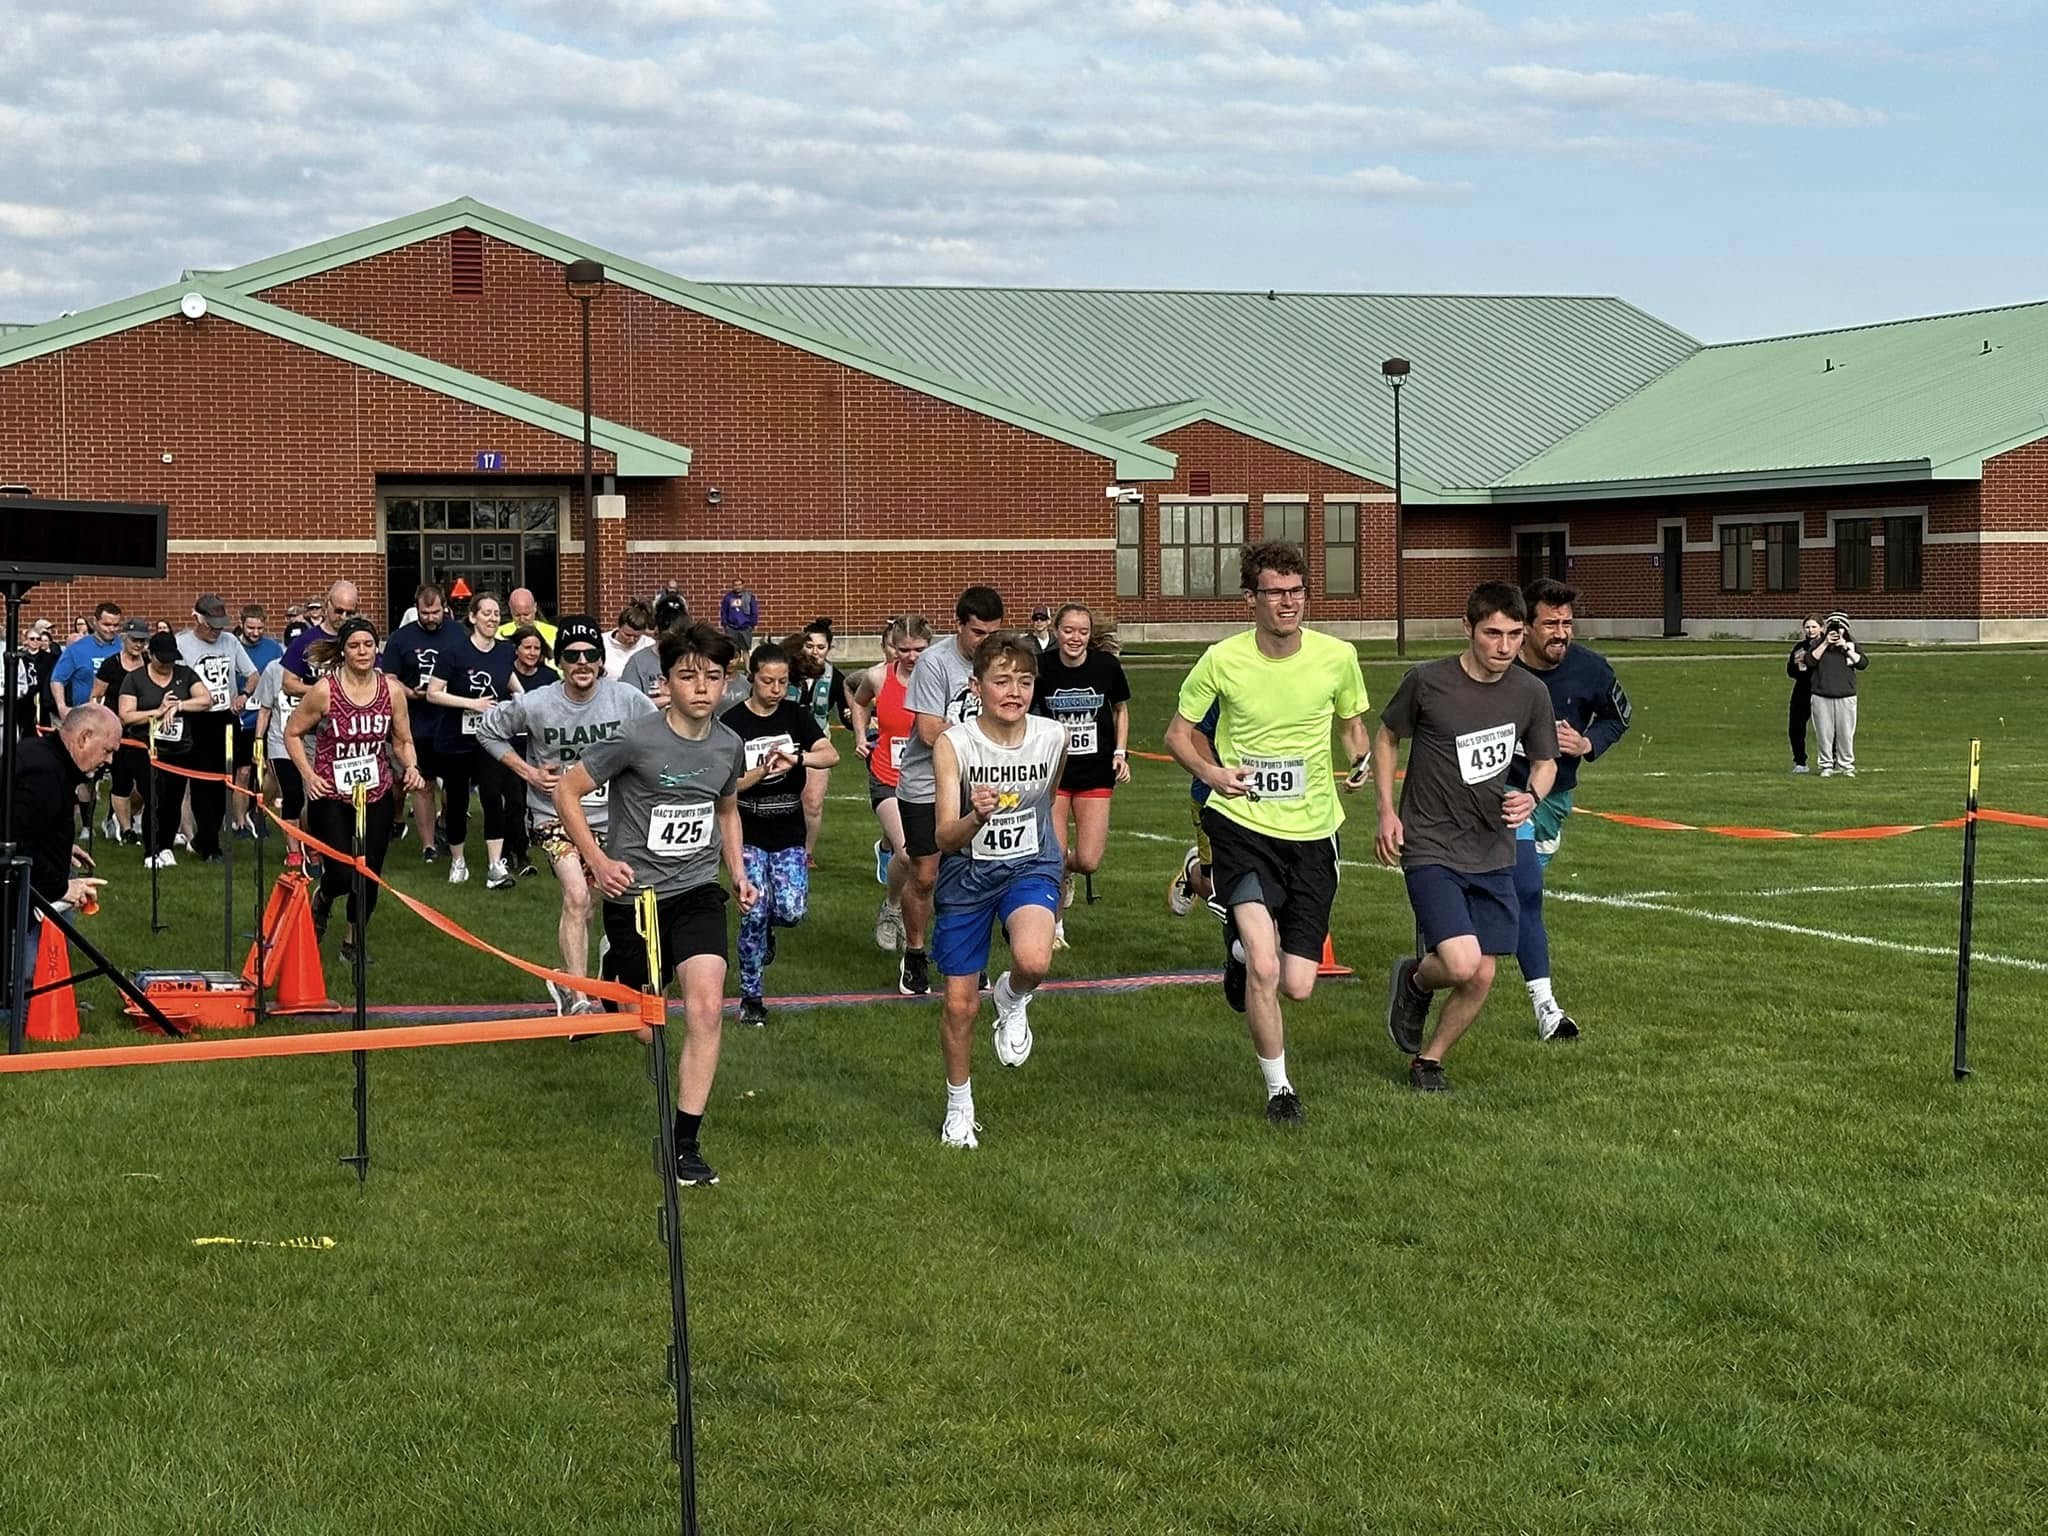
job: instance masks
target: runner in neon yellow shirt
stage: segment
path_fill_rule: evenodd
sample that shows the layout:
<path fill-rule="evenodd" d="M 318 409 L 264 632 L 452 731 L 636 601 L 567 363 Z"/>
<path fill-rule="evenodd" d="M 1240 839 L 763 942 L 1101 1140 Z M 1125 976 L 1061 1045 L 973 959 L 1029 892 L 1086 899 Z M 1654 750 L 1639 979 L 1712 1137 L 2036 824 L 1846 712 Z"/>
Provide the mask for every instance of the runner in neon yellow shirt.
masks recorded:
<path fill-rule="evenodd" d="M 1298 1126 L 1306 1117 L 1286 1071 L 1280 993 L 1300 1001 L 1312 995 L 1337 884 L 1336 832 L 1343 819 L 1331 757 L 1331 722 L 1340 722 L 1352 767 L 1342 782 L 1347 793 L 1365 784 L 1369 735 L 1363 719 L 1369 704 L 1356 652 L 1343 641 L 1303 628 L 1306 606 L 1305 563 L 1298 546 L 1276 541 L 1246 547 L 1240 557 L 1241 582 L 1255 627 L 1209 647 L 1183 684 L 1165 743 L 1181 766 L 1213 789 L 1201 817 L 1214 854 L 1212 904 L 1225 911 L 1225 998 L 1246 1019 L 1267 1089 L 1267 1121 Z M 1196 727 L 1213 702 L 1221 705 L 1213 749 Z"/>

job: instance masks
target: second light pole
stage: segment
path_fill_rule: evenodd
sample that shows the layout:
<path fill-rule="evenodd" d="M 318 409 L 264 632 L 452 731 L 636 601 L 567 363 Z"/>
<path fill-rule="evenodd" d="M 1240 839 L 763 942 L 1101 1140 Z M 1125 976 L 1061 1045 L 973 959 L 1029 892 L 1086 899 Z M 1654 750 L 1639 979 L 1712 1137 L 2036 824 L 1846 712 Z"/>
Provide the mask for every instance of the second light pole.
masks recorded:
<path fill-rule="evenodd" d="M 1381 365 L 1382 378 L 1393 394 L 1394 587 L 1396 656 L 1406 658 L 1404 557 L 1405 539 L 1402 475 L 1401 390 L 1410 372 L 1410 362 L 1403 358 L 1387 358 Z"/>
<path fill-rule="evenodd" d="M 601 606 L 597 515 L 594 507 L 591 304 L 606 281 L 605 267 L 597 260 L 581 259 L 567 264 L 564 280 L 569 293 L 579 302 L 581 314 L 582 399 L 583 424 L 582 461 L 584 521 L 584 610 L 601 626 L 604 622 Z"/>

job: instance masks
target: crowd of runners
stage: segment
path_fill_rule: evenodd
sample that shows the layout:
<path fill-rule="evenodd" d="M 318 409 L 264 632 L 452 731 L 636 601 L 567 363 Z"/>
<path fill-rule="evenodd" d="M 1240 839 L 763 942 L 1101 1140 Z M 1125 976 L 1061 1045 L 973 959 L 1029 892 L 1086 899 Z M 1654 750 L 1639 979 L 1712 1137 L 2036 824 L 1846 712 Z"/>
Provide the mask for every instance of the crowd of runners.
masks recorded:
<path fill-rule="evenodd" d="M 265 610 L 202 594 L 184 631 L 160 634 L 107 603 L 55 664 L 50 687 L 56 716 L 104 700 L 124 728 L 98 827 L 161 869 L 219 857 L 221 837 L 262 835 L 265 822 L 216 778 L 183 778 L 164 764 L 236 776 L 323 845 L 349 847 L 361 797 L 364 862 L 379 873 L 408 822 L 421 860 L 467 882 L 471 805 L 477 803 L 488 890 L 510 890 L 548 864 L 560 896 L 552 1002 L 566 1016 L 597 1011 L 576 977 L 680 988 L 686 1020 L 675 1113 L 680 1183 L 716 1183 L 700 1147 L 735 952 L 741 1023 L 765 1025 L 779 933 L 804 922 L 839 723 L 864 765 L 881 896 L 872 929 L 902 995 L 940 994 L 945 1147 L 978 1145 L 971 1072 L 974 1024 L 989 993 L 997 1063 L 1018 1068 L 1033 1054 L 1032 999 L 1067 943 L 1065 912 L 1103 864 L 1115 792 L 1131 780 L 1130 687 L 1110 627 L 1081 603 L 1037 608 L 1018 626 L 993 586 L 959 593 L 948 626 L 916 613 L 889 621 L 878 663 L 847 676 L 835 668 L 829 620 L 755 644 L 759 600 L 735 583 L 715 626 L 693 620 L 673 584 L 604 625 L 593 614 L 544 619 L 529 592 L 451 596 L 429 583 L 388 636 L 361 614 L 356 585 L 340 579 L 269 638 Z M 1464 649 L 1410 669 L 1375 717 L 1355 646 L 1307 627 L 1305 562 L 1298 546 L 1267 541 L 1240 552 L 1249 627 L 1207 648 L 1182 681 L 1163 745 L 1189 779 L 1194 838 L 1166 890 L 1175 915 L 1205 907 L 1219 918 L 1223 1000 L 1244 1018 L 1274 1125 L 1300 1125 L 1307 1110 L 1286 1066 L 1284 1004 L 1311 996 L 1332 928 L 1346 796 L 1373 797 L 1373 855 L 1403 873 L 1416 939 L 1390 973 L 1384 1021 L 1418 1091 L 1445 1090 L 1445 1057 L 1484 1006 L 1501 955 L 1517 957 L 1541 1040 L 1573 1039 L 1580 1027 L 1557 1000 L 1542 915 L 1543 869 L 1556 853 L 1579 770 L 1628 730 L 1630 706 L 1609 665 L 1573 639 L 1574 591 L 1558 582 L 1480 585 L 1466 604 Z M 348 863 L 308 857 L 316 929 L 346 903 L 345 951 L 366 943 L 376 886 L 358 913 Z M 664 978 L 650 977 L 637 904 L 652 892 Z M 998 931 L 1009 966 L 988 976 Z"/>

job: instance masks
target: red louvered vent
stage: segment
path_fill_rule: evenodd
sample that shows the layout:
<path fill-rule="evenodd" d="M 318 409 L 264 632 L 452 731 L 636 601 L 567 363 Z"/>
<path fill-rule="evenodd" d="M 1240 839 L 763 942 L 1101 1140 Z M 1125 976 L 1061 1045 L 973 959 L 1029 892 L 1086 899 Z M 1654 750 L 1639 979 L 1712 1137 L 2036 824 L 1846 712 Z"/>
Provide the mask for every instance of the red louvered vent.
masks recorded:
<path fill-rule="evenodd" d="M 1211 495 L 1211 477 L 1208 471 L 1192 470 L 1189 474 L 1189 495 L 1204 497 Z"/>
<path fill-rule="evenodd" d="M 484 292 L 483 237 L 478 231 L 465 229 L 454 231 L 451 241 L 450 292 L 456 296 L 481 296 Z"/>

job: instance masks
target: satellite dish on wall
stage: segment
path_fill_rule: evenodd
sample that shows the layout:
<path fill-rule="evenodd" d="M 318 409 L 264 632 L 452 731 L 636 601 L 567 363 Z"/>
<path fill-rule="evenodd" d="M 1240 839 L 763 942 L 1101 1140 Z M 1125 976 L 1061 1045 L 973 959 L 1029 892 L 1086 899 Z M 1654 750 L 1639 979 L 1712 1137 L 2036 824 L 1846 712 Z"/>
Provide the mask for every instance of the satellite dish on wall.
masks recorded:
<path fill-rule="evenodd" d="M 196 321 L 207 313 L 207 301 L 203 294 L 195 291 L 186 293 L 180 300 L 180 310 L 188 320 Z"/>

